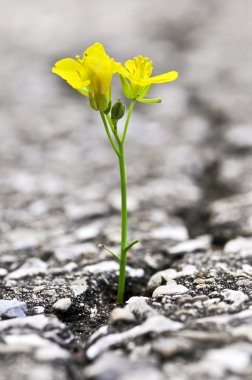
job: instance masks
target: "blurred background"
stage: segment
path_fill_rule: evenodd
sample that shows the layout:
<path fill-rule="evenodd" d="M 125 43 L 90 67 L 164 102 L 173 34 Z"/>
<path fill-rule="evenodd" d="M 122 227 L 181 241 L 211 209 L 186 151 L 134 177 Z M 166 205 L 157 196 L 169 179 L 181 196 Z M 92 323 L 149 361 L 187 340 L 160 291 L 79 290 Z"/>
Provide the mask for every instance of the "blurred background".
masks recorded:
<path fill-rule="evenodd" d="M 251 123 L 252 49 L 252 3 L 248 0 L 239 1 L 163 0 L 108 0 L 103 2 L 96 0 L 43 0 L 2 0 L 0 18 L 1 83 L 0 100 L 0 147 L 1 247 L 24 248 L 43 245 L 71 243 L 77 238 L 73 230 L 95 216 L 115 216 L 109 223 L 113 231 L 103 228 L 107 239 L 116 241 L 119 224 L 119 180 L 116 158 L 108 142 L 98 114 L 89 108 L 86 98 L 82 97 L 57 76 L 51 73 L 51 68 L 56 61 L 66 57 L 75 57 L 96 41 L 102 42 L 111 56 L 123 61 L 139 54 L 147 55 L 153 60 L 156 75 L 175 69 L 180 73 L 177 81 L 152 88 L 150 95 L 162 97 L 162 104 L 146 105 L 138 104 L 130 126 L 126 148 L 129 184 L 129 209 L 137 212 L 130 225 L 142 231 L 143 237 L 152 228 L 174 223 L 173 218 L 180 218 L 187 226 L 191 235 L 208 232 L 205 221 L 212 226 L 229 223 L 231 219 L 242 233 L 250 233 L 252 222 L 249 214 L 251 209 L 252 165 L 251 155 L 252 143 Z M 117 84 L 114 100 L 121 93 Z M 230 201 L 232 205 L 232 216 L 230 212 Z"/>

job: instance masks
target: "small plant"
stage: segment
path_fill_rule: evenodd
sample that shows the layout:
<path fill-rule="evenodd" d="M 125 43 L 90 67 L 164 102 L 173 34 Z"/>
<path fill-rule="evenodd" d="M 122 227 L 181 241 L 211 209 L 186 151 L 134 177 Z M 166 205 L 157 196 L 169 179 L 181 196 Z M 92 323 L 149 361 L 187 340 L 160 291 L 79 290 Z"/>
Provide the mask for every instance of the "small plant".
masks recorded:
<path fill-rule="evenodd" d="M 173 71 L 160 75 L 151 77 L 153 68 L 152 63 L 147 57 L 139 56 L 131 60 L 126 61 L 124 66 L 107 55 L 103 46 L 101 43 L 95 43 L 84 52 L 82 58 L 78 56 L 74 59 L 68 58 L 58 61 L 52 69 L 52 72 L 58 75 L 81 94 L 88 97 L 90 105 L 94 110 L 99 112 L 111 145 L 118 159 L 119 163 L 121 186 L 121 245 L 120 254 L 116 254 L 112 250 L 105 246 L 102 247 L 119 261 L 120 266 L 118 283 L 117 302 L 122 303 L 124 298 L 126 269 L 127 253 L 139 240 L 135 240 L 129 243 L 127 239 L 127 183 L 124 150 L 124 145 L 130 120 L 136 101 L 143 103 L 161 103 L 161 98 L 152 99 L 146 98 L 152 85 L 173 81 L 178 77 L 178 73 Z M 111 101 L 111 83 L 113 75 L 117 73 L 119 75 L 125 97 L 131 100 L 122 132 L 120 134 L 117 126 L 119 120 L 123 118 L 126 110 L 126 106 L 121 100 L 117 100 L 112 106 Z"/>

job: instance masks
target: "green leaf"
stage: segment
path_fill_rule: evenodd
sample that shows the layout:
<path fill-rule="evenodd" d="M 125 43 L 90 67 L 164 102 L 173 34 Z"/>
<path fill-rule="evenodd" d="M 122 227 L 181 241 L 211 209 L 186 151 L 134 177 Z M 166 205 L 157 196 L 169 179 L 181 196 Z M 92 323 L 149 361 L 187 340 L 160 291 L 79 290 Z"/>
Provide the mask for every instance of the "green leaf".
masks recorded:
<path fill-rule="evenodd" d="M 137 102 L 138 101 L 142 103 L 148 104 L 153 103 L 161 103 L 161 98 L 147 99 L 141 98 L 137 98 Z"/>
<path fill-rule="evenodd" d="M 119 256 L 106 246 L 102 244 L 99 244 L 98 247 L 102 248 L 109 253 L 115 258 L 119 261 L 120 261 L 120 256 Z"/>
<path fill-rule="evenodd" d="M 140 241 L 139 240 L 135 240 L 129 244 L 125 249 L 125 253 L 126 252 L 136 244 Z"/>

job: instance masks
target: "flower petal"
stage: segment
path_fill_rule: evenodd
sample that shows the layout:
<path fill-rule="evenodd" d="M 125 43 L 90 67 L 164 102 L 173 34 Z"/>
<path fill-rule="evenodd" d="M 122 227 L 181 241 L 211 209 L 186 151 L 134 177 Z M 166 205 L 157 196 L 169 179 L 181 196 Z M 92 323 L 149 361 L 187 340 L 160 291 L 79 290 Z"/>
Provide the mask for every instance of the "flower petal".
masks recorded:
<path fill-rule="evenodd" d="M 175 71 L 170 71 L 172 72 L 167 72 L 167 73 L 156 76 L 149 78 L 150 83 L 155 83 L 157 84 L 164 83 L 176 80 L 178 76 L 178 73 Z"/>
<path fill-rule="evenodd" d="M 124 77 L 128 77 L 129 75 L 129 73 L 123 66 L 120 62 L 115 62 L 117 61 L 114 62 L 114 66 L 113 69 L 114 67 L 113 73 L 118 73 Z"/>
<path fill-rule="evenodd" d="M 99 42 L 96 42 L 88 48 L 87 48 L 83 54 L 83 58 L 90 57 L 94 57 L 92 56 L 98 57 L 102 57 L 107 56 L 104 46 Z"/>
<path fill-rule="evenodd" d="M 86 72 L 84 68 L 80 63 L 75 60 L 70 58 L 66 58 L 57 62 L 56 63 L 54 67 L 52 68 L 52 72 L 58 75 L 62 78 L 66 80 L 73 88 L 78 89 L 88 86 L 90 82 L 87 78 L 87 76 Z"/>
<path fill-rule="evenodd" d="M 134 72 L 136 69 L 135 61 L 133 60 L 127 60 L 125 63 L 125 67 L 128 71 L 130 73 L 134 73 Z"/>

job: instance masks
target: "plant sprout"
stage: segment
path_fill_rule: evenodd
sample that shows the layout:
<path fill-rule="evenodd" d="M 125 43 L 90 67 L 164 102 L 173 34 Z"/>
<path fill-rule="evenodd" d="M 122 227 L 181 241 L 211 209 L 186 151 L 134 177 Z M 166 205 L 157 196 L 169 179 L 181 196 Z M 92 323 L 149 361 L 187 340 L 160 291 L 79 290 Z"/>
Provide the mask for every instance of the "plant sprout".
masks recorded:
<path fill-rule="evenodd" d="M 149 58 L 141 55 L 131 60 L 126 61 L 124 66 L 120 63 L 109 57 L 101 43 L 95 43 L 84 52 L 82 58 L 76 55 L 76 59 L 68 58 L 57 61 L 51 71 L 58 75 L 81 94 L 88 97 L 91 108 L 99 112 L 107 135 L 111 145 L 118 159 L 119 164 L 121 188 L 121 246 L 119 254 L 114 253 L 111 249 L 103 245 L 101 246 L 112 255 L 120 263 L 117 296 L 117 302 L 122 303 L 124 298 L 125 288 L 127 253 L 139 240 L 128 242 L 127 233 L 128 229 L 127 214 L 127 182 L 124 149 L 124 145 L 131 116 L 136 102 L 149 103 L 160 103 L 162 99 L 158 98 L 152 99 L 146 98 L 152 85 L 159 84 L 176 80 L 179 74 L 175 71 L 171 71 L 161 75 L 155 76 L 151 76 L 153 68 L 152 63 Z M 126 110 L 125 104 L 119 99 L 112 106 L 111 99 L 111 82 L 114 74 L 118 74 L 120 78 L 124 95 L 131 100 L 122 133 L 119 133 L 117 126 L 119 120 L 123 118 Z"/>

